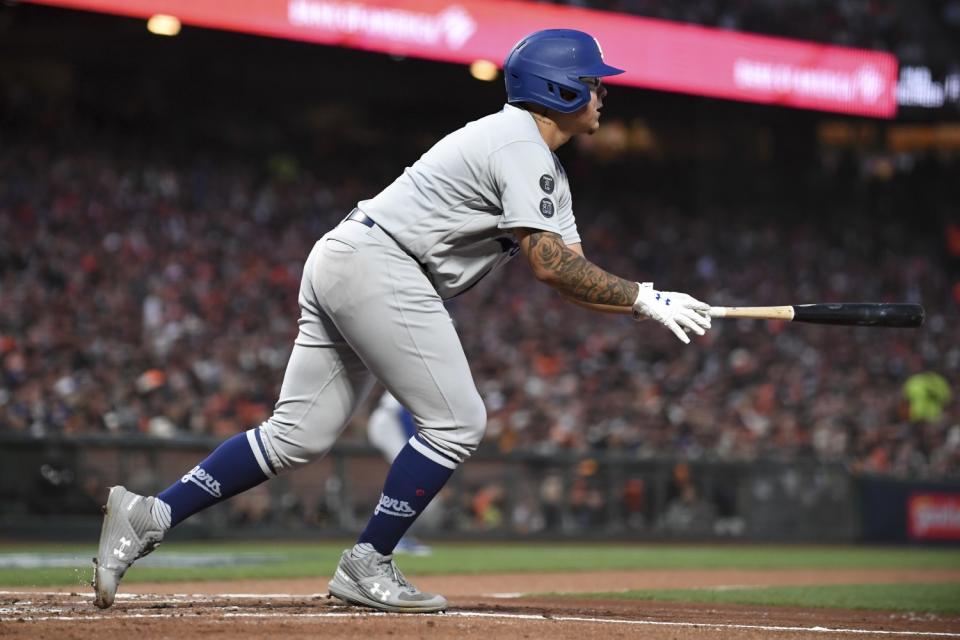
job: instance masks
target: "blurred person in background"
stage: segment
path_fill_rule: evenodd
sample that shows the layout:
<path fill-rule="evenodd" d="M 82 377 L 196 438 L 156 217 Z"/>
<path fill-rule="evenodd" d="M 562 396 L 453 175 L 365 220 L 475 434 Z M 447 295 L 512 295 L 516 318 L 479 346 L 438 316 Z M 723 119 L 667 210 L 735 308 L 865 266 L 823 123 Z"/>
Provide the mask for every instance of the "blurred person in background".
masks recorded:
<path fill-rule="evenodd" d="M 908 414 L 911 421 L 933 422 L 939 420 L 951 398 L 950 384 L 941 374 L 931 371 L 926 371 L 914 374 L 907 379 L 903 387 L 903 394 L 908 402 Z"/>

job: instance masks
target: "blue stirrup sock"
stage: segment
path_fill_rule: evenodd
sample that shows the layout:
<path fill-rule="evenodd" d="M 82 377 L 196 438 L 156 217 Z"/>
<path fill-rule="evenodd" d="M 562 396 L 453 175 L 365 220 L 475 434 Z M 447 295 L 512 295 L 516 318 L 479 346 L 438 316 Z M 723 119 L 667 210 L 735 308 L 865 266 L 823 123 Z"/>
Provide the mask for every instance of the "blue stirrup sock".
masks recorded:
<path fill-rule="evenodd" d="M 388 473 L 379 502 L 365 529 L 358 540 L 358 544 L 369 543 L 378 552 L 384 555 L 391 554 L 398 542 L 423 510 L 439 492 L 457 467 L 458 463 L 439 452 L 417 436 L 413 436 L 396 457 Z"/>
<path fill-rule="evenodd" d="M 188 517 L 206 508 L 260 484 L 276 474 L 264 448 L 259 427 L 234 436 L 225 441 L 205 459 L 167 489 L 157 495 L 153 514 L 159 525 L 168 528 L 174 526 Z"/>

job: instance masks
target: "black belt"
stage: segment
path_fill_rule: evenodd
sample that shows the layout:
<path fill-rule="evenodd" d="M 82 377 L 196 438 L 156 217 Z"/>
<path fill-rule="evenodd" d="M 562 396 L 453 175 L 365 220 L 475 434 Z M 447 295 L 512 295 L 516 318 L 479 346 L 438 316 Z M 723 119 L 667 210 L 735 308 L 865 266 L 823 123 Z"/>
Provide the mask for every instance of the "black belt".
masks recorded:
<path fill-rule="evenodd" d="M 425 273 L 430 274 L 425 265 L 421 262 L 408 250 L 397 242 L 383 227 L 379 227 L 374 220 L 357 208 L 355 208 L 344 218 L 344 222 L 350 220 L 359 222 L 370 228 L 377 226 L 405 253 L 418 264 L 418 265 Z"/>
<path fill-rule="evenodd" d="M 355 208 L 343 221 L 349 220 L 356 221 L 366 226 L 371 228 L 375 226 L 375 221 L 357 208 Z"/>

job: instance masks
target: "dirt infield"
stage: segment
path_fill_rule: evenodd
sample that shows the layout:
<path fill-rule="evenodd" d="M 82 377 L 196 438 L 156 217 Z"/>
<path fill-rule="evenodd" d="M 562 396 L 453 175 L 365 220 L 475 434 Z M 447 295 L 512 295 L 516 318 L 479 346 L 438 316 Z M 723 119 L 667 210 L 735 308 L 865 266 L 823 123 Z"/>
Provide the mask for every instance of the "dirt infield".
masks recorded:
<path fill-rule="evenodd" d="M 164 638 L 229 638 L 244 640 L 267 638 L 484 638 L 549 638 L 582 640 L 589 637 L 688 640 L 704 638 L 758 639 L 763 638 L 960 638 L 960 617 L 829 609 L 637 602 L 520 595 L 524 593 L 614 591 L 623 589 L 762 586 L 915 582 L 960 582 L 960 570 L 820 570 L 766 571 L 714 570 L 642 571 L 419 577 L 417 586 L 446 594 L 452 603 L 449 613 L 429 615 L 384 615 L 348 606 L 325 596 L 326 579 L 228 582 L 129 584 L 110 611 L 95 610 L 89 590 L 11 590 L 0 592 L 0 638 L 74 638 L 87 640 L 92 636 L 144 640 Z"/>

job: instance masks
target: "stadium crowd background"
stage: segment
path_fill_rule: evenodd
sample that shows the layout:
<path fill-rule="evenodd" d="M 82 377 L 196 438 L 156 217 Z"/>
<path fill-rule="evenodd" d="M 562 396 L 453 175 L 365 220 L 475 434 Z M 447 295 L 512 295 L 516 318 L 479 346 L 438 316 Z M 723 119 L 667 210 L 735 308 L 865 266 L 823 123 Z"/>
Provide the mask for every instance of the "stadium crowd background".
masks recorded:
<path fill-rule="evenodd" d="M 556 0 L 560 4 L 621 12 L 641 16 L 733 30 L 894 52 L 901 64 L 957 64 L 957 43 L 960 38 L 960 3 L 956 0 L 938 0 L 920 3 L 897 0 L 699 0 L 692 2 L 665 2 L 661 0 Z"/>
<path fill-rule="evenodd" d="M 683 349 L 663 330 L 619 318 L 598 318 L 569 306 L 533 279 L 519 260 L 450 304 L 491 416 L 486 446 L 541 451 L 599 449 L 726 459 L 805 456 L 846 461 L 860 469 L 914 476 L 956 474 L 960 460 L 960 413 L 946 391 L 933 410 L 913 408 L 905 386 L 912 375 L 932 372 L 954 383 L 960 370 L 960 332 L 945 316 L 955 314 L 958 289 L 948 276 L 945 227 L 919 228 L 913 215 L 881 216 L 830 203 L 826 187 L 822 212 L 795 216 L 788 201 L 760 207 L 718 205 L 687 212 L 621 189 L 593 201 L 589 194 L 605 191 L 602 175 L 591 185 L 575 177 L 576 208 L 588 255 L 615 272 L 651 278 L 719 304 L 861 299 L 923 301 L 931 313 L 924 331 L 878 330 L 719 321 L 706 339 Z M 257 424 L 270 414 L 294 334 L 301 262 L 315 239 L 380 184 L 364 181 L 332 182 L 318 170 L 203 155 L 183 160 L 139 153 L 98 130 L 96 145 L 7 143 L 0 155 L 0 312 L 2 368 L 0 419 L 4 429 L 42 435 L 98 432 L 173 437 L 180 433 L 229 435 Z M 944 184 L 957 165 L 933 163 L 901 179 Z M 916 405 L 935 392 L 923 387 Z"/>
<path fill-rule="evenodd" d="M 719 321 L 707 337 L 683 348 L 667 331 L 621 318 L 599 317 L 566 304 L 533 279 L 519 259 L 450 305 L 491 417 L 484 448 L 502 451 L 575 452 L 616 451 L 642 458 L 669 456 L 690 460 L 812 459 L 843 462 L 855 471 L 910 477 L 956 477 L 960 472 L 960 405 L 955 396 L 960 367 L 960 224 L 954 205 L 960 198 L 957 154 L 927 152 L 893 155 L 871 148 L 825 149 L 810 141 L 814 116 L 797 112 L 772 117 L 802 121 L 801 132 L 761 160 L 741 153 L 760 109 L 707 102 L 662 129 L 661 149 L 610 156 L 595 138 L 563 150 L 587 256 L 613 271 L 692 293 L 717 305 L 854 300 L 921 301 L 930 315 L 923 331 L 880 330 Z M 81 434 L 226 437 L 260 423 L 273 407 L 296 326 L 296 295 L 303 260 L 313 242 L 361 199 L 371 197 L 449 127 L 497 108 L 500 93 L 477 113 L 453 110 L 432 120 L 413 109 L 389 114 L 398 121 L 389 135 L 375 131 L 370 115 L 335 121 L 305 136 L 278 111 L 265 113 L 224 98 L 213 107 L 169 94 L 139 78 L 126 83 L 77 82 L 67 91 L 44 91 L 13 76 L 0 85 L 0 430 L 37 437 Z M 956 2 L 932 3 L 916 13 L 941 17 L 882 27 L 863 12 L 901 13 L 899 2 L 842 2 L 835 11 L 847 26 L 839 29 L 817 3 L 792 3 L 808 18 L 764 21 L 763 3 L 695 3 L 678 16 L 667 2 L 606 6 L 659 17 L 801 37 L 898 50 L 916 39 L 932 49 L 921 54 L 958 60 L 945 35 L 956 32 Z M 599 491 L 583 484 L 572 496 L 588 521 L 604 508 Z M 485 514 L 498 501 L 496 484 L 475 491 L 466 512 Z M 339 118 L 352 109 L 349 93 L 330 97 L 326 115 Z M 678 102 L 635 91 L 654 112 L 673 112 Z M 692 137 L 695 160 L 669 151 Z M 362 412 L 344 437 L 364 440 Z M 264 497 L 254 493 L 237 508 L 256 512 Z M 617 114 L 618 88 L 606 112 Z M 541 492 L 548 494 L 555 478 L 546 477 Z M 258 137 L 251 122 L 271 132 Z"/>

